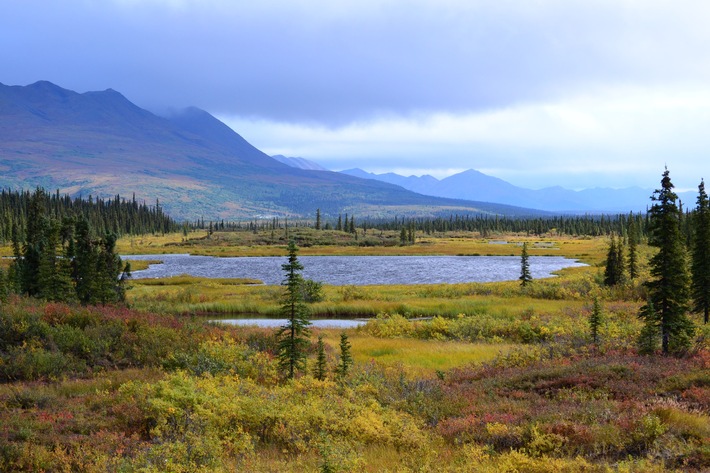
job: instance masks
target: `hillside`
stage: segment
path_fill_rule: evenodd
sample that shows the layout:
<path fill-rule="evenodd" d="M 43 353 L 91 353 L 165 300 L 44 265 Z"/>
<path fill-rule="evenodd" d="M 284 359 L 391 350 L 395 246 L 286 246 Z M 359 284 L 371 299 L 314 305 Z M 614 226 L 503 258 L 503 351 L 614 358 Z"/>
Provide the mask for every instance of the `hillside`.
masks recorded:
<path fill-rule="evenodd" d="M 312 161 L 303 158 L 297 157 L 288 157 L 281 155 L 273 155 L 272 158 L 282 163 L 296 168 L 308 170 L 325 171 L 329 171 L 328 169 Z"/>
<path fill-rule="evenodd" d="M 44 81 L 25 86 L 0 86 L 0 186 L 18 188 L 43 187 L 75 195 L 110 196 L 135 192 L 137 197 L 153 203 L 158 198 L 167 212 L 177 218 L 231 219 L 282 216 L 312 216 L 319 207 L 325 216 L 346 212 L 360 216 L 427 215 L 479 212 L 511 215 L 532 214 L 531 210 L 499 205 L 423 196 L 391 184 L 331 172 L 302 170 L 282 164 L 254 147 L 238 134 L 205 111 L 191 108 L 169 117 L 159 117 L 135 105 L 118 92 L 110 89 L 100 92 L 77 93 Z"/>

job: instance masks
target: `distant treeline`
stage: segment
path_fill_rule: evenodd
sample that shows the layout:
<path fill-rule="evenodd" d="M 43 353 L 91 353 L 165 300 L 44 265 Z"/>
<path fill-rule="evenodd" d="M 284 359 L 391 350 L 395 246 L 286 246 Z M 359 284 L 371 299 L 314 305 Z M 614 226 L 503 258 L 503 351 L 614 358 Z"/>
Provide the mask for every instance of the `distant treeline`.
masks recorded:
<path fill-rule="evenodd" d="M 451 215 L 447 217 L 435 217 L 380 219 L 366 218 L 358 219 L 355 215 L 341 214 L 337 220 L 321 220 L 317 214 L 315 220 L 278 218 L 262 219 L 245 222 L 206 221 L 199 220 L 190 224 L 191 228 L 215 231 L 259 231 L 301 227 L 307 227 L 326 230 L 335 230 L 354 233 L 356 228 L 366 233 L 371 230 L 394 231 L 408 231 L 427 234 L 454 232 L 478 232 L 485 237 L 506 233 L 523 233 L 531 235 L 542 235 L 551 233 L 574 236 L 596 236 L 615 235 L 626 236 L 631 226 L 635 227 L 636 234 L 644 238 L 647 234 L 648 218 L 645 212 L 613 215 L 569 215 L 525 217 L 510 217 L 494 215 Z M 689 235 L 692 222 L 692 213 L 688 213 L 684 222 Z"/>
<path fill-rule="evenodd" d="M 575 236 L 600 236 L 613 234 L 626 235 L 630 225 L 634 225 L 641 235 L 645 235 L 648 222 L 645 214 L 632 214 L 606 215 L 560 216 L 538 217 L 514 217 L 478 215 L 452 215 L 447 218 L 408 218 L 389 220 L 367 220 L 363 222 L 367 227 L 382 230 L 400 230 L 404 228 L 427 234 L 447 232 L 478 232 L 485 237 L 501 233 L 524 233 L 532 235 L 542 235 L 552 233 Z"/>
<path fill-rule="evenodd" d="M 93 232 L 98 235 L 113 234 L 118 236 L 174 232 L 181 230 L 181 225 L 164 213 L 158 201 L 154 206 L 136 202 L 135 194 L 131 200 L 127 200 L 117 195 L 113 199 L 86 198 L 72 198 L 67 195 L 60 195 L 58 191 L 53 194 L 41 192 L 45 215 L 58 221 L 69 219 L 76 220 L 81 217 L 87 220 Z M 0 193 L 0 243 L 11 241 L 14 226 L 21 238 L 27 232 L 30 202 L 34 192 L 3 189 Z"/>

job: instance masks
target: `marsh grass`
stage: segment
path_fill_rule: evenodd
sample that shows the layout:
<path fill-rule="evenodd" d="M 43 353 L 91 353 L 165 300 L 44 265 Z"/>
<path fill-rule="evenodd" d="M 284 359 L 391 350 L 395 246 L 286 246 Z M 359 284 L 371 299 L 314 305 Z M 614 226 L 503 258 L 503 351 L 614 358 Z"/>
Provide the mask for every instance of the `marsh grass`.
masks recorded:
<path fill-rule="evenodd" d="M 390 366 L 399 365 L 412 375 L 419 376 L 432 376 L 439 372 L 447 371 L 453 368 L 490 361 L 499 355 L 504 354 L 519 345 L 502 343 L 471 343 L 451 341 L 421 340 L 410 338 L 401 338 L 387 339 L 379 338 L 352 330 L 348 330 L 353 358 L 356 363 L 365 363 L 374 362 Z M 324 341 L 332 348 L 331 352 L 336 356 L 340 340 L 340 330 L 323 330 L 319 333 L 324 334 Z"/>
<path fill-rule="evenodd" d="M 345 286 L 323 285 L 323 301 L 308 305 L 312 317 L 372 317 L 382 313 L 397 313 L 409 318 L 438 316 L 451 317 L 489 313 L 504 315 L 530 310 L 539 313 L 555 313 L 567 309 L 578 309 L 588 301 L 594 286 L 588 271 L 578 271 L 586 268 L 565 271 L 565 277 L 536 282 L 523 290 L 516 282 L 419 285 Z M 131 306 L 142 309 L 174 313 L 214 313 L 235 314 L 244 313 L 268 315 L 277 312 L 283 289 L 279 286 L 252 285 L 258 280 L 215 279 L 181 276 L 172 278 L 132 280 L 128 296 Z"/>
<path fill-rule="evenodd" d="M 604 238 L 548 236 L 532 237 L 523 234 L 497 235 L 491 239 L 483 238 L 476 232 L 453 232 L 432 235 L 418 234 L 415 245 L 399 246 L 399 232 L 369 230 L 365 235 L 360 228 L 357 240 L 349 233 L 330 230 L 317 231 L 311 228 L 294 228 L 289 230 L 288 238 L 283 230 L 263 230 L 256 233 L 244 231 L 234 232 L 214 232 L 211 236 L 204 231 L 190 232 L 186 238 L 182 233 L 121 238 L 116 246 L 121 254 L 145 254 L 188 253 L 196 255 L 223 256 L 282 256 L 286 254 L 286 246 L 290 238 L 294 238 L 300 249 L 299 255 L 458 255 L 519 256 L 522 242 L 529 242 L 530 255 L 540 255 L 573 257 L 591 265 L 604 260 L 608 241 Z M 491 241 L 506 241 L 506 244 L 491 244 Z"/>
<path fill-rule="evenodd" d="M 138 260 L 124 259 L 122 263 L 130 263 L 132 271 L 136 271 L 148 269 L 149 266 L 155 264 L 163 264 L 162 260 L 155 259 L 153 260 Z"/>

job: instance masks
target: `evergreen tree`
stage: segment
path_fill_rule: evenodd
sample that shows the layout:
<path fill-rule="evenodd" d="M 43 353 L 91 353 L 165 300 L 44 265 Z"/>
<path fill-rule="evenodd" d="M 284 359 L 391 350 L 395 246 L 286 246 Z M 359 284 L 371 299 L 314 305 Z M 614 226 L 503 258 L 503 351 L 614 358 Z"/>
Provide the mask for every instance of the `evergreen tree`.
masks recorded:
<path fill-rule="evenodd" d="M 528 246 L 527 242 L 524 242 L 522 247 L 521 258 L 521 273 L 519 279 L 521 282 L 521 286 L 525 287 L 528 284 L 532 281 L 532 277 L 530 271 L 529 265 Z"/>
<path fill-rule="evenodd" d="M 0 266 L 0 302 L 3 303 L 7 301 L 9 290 L 8 279 L 5 270 Z"/>
<path fill-rule="evenodd" d="M 308 328 L 310 324 L 307 314 L 307 309 L 303 300 L 303 279 L 300 272 L 303 268 L 297 258 L 298 249 L 292 239 L 288 246 L 288 262 L 281 266 L 286 276 L 282 284 L 285 288 L 282 304 L 281 313 L 287 320 L 286 324 L 277 332 L 279 355 L 279 366 L 287 379 L 293 379 L 298 371 L 305 370 L 307 351 L 309 343 L 307 336 L 310 332 Z"/>
<path fill-rule="evenodd" d="M 343 230 L 342 215 L 339 215 L 335 230 L 337 231 L 341 231 Z"/>
<path fill-rule="evenodd" d="M 693 324 L 687 316 L 690 280 L 687 268 L 687 258 L 679 226 L 680 214 L 676 204 L 677 196 L 673 191 L 674 186 L 669 176 L 669 172 L 666 167 L 661 182 L 661 189 L 655 190 L 652 199 L 654 203 L 649 211 L 650 221 L 650 244 L 658 248 L 658 253 L 650 260 L 650 271 L 652 279 L 646 283 L 654 310 L 646 306 L 638 314 L 647 321 L 656 318 L 660 329 L 662 350 L 664 354 L 673 352 L 680 353 L 690 346 L 690 338 L 694 330 Z"/>
<path fill-rule="evenodd" d="M 623 278 L 625 266 L 623 247 L 621 239 L 618 239 L 612 234 L 610 238 L 610 242 L 606 260 L 604 280 L 605 285 L 612 286 L 619 284 L 623 282 Z"/>
<path fill-rule="evenodd" d="M 40 293 L 40 277 L 39 272 L 41 256 L 47 245 L 46 239 L 49 222 L 45 214 L 45 202 L 46 194 L 42 189 L 38 188 L 30 199 L 28 211 L 28 216 L 25 237 L 21 255 L 18 261 L 18 273 L 20 280 L 21 292 L 34 297 Z"/>
<path fill-rule="evenodd" d="M 617 273 L 616 275 L 617 283 L 623 283 L 625 279 L 626 263 L 624 248 L 624 244 L 620 236 L 617 240 L 616 257 L 616 263 Z"/>
<path fill-rule="evenodd" d="M 76 237 L 75 246 L 75 254 L 72 274 L 74 279 L 77 296 L 80 302 L 84 304 L 96 303 L 95 294 L 95 290 L 97 279 L 96 269 L 97 267 L 98 255 L 93 241 L 92 241 L 89 223 L 85 218 L 80 218 L 77 222 L 75 230 Z"/>
<path fill-rule="evenodd" d="M 47 300 L 62 302 L 69 302 L 76 299 L 76 294 L 71 276 L 71 263 L 64 250 L 61 240 L 61 228 L 59 222 L 53 221 L 47 230 L 45 251 L 40 255 L 39 278 L 39 296 Z"/>
<path fill-rule="evenodd" d="M 323 336 L 319 334 L 317 345 L 317 353 L 316 364 L 314 370 L 314 377 L 318 380 L 322 381 L 325 380 L 327 373 L 327 363 L 325 349 L 325 345 L 323 341 Z"/>
<path fill-rule="evenodd" d="M 592 339 L 593 344 L 596 346 L 599 341 L 599 331 L 601 327 L 603 322 L 603 318 L 602 307 L 598 297 L 595 297 L 592 310 L 589 319 L 590 334 Z"/>
<path fill-rule="evenodd" d="M 320 230 L 321 228 L 321 213 L 319 207 L 316 212 L 316 217 L 315 228 L 316 230 Z"/>
<path fill-rule="evenodd" d="M 659 316 L 654 307 L 653 301 L 649 299 L 646 305 L 641 308 L 640 317 L 644 319 L 644 324 L 641 330 L 638 341 L 638 348 L 639 354 L 648 355 L 654 354 L 658 348 L 658 341 L 660 333 L 659 326 Z"/>
<path fill-rule="evenodd" d="M 710 207 L 707 195 L 705 191 L 704 181 L 700 180 L 695 219 L 692 258 L 692 286 L 693 308 L 695 312 L 702 313 L 704 323 L 707 324 L 710 313 Z"/>
<path fill-rule="evenodd" d="M 356 233 L 356 229 L 353 215 L 351 215 L 348 229 L 349 233 Z"/>
<path fill-rule="evenodd" d="M 609 247 L 607 253 L 605 268 L 604 279 L 604 284 L 608 286 L 612 286 L 616 284 L 616 280 L 615 277 L 617 273 L 616 262 L 616 256 L 617 252 L 616 247 L 616 242 L 614 236 L 610 237 Z"/>
<path fill-rule="evenodd" d="M 408 238 L 406 229 L 403 225 L 401 228 L 400 235 L 400 245 L 403 246 L 407 245 L 408 241 Z"/>
<path fill-rule="evenodd" d="M 632 281 L 637 278 L 639 273 L 638 262 L 638 250 L 637 246 L 639 242 L 637 227 L 634 221 L 630 220 L 627 233 L 628 235 L 628 269 L 629 277 Z"/>
<path fill-rule="evenodd" d="M 338 365 L 336 369 L 336 374 L 339 380 L 343 381 L 347 376 L 353 364 L 353 361 L 351 353 L 351 345 L 345 332 L 342 332 L 340 336 L 340 357 Z"/>
<path fill-rule="evenodd" d="M 119 302 L 123 302 L 125 294 L 122 287 L 122 283 L 125 279 L 119 277 L 123 269 L 122 262 L 115 251 L 116 236 L 112 234 L 108 234 L 98 242 L 98 253 L 96 261 L 97 265 L 95 270 L 96 278 L 93 297 L 96 302 L 103 304 L 109 304 Z"/>

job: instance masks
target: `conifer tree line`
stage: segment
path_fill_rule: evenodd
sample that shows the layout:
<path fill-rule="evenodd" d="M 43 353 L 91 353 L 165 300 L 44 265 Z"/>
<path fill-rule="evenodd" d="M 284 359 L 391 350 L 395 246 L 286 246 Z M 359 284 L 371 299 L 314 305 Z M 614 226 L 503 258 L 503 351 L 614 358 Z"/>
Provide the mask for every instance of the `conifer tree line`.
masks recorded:
<path fill-rule="evenodd" d="M 15 223 L 12 227 L 11 236 L 14 258 L 7 273 L 0 271 L 0 285 L 4 296 L 8 291 L 53 301 L 78 302 L 85 304 L 103 304 L 121 302 L 125 299 L 125 281 L 130 275 L 130 265 L 124 266 L 115 249 L 116 235 L 108 232 L 98 237 L 85 215 L 61 214 L 58 206 L 48 208 L 47 203 L 52 201 L 41 188 L 32 193 L 26 203 L 24 232 Z"/>
<path fill-rule="evenodd" d="M 154 206 L 136 202 L 135 194 L 131 200 L 126 200 L 117 195 L 111 199 L 100 199 L 89 196 L 87 199 L 73 198 L 67 195 L 60 195 L 58 191 L 52 194 L 40 189 L 31 192 L 26 190 L 18 191 L 3 189 L 0 193 L 0 244 L 11 241 L 13 229 L 21 236 L 26 234 L 29 224 L 29 211 L 31 200 L 37 196 L 46 216 L 60 222 L 66 219 L 77 219 L 81 216 L 87 220 L 93 232 L 100 234 L 112 233 L 118 235 L 133 235 L 175 232 L 181 230 L 181 225 L 164 213 L 158 201 Z"/>
<path fill-rule="evenodd" d="M 554 232 L 560 235 L 579 236 L 602 236 L 615 234 L 625 238 L 632 221 L 639 239 L 646 238 L 648 225 L 647 216 L 642 213 L 636 213 L 613 215 L 563 215 L 544 217 L 511 217 L 492 215 L 452 215 L 445 217 L 393 218 L 389 219 L 365 217 L 357 218 L 351 214 L 339 214 L 338 219 L 327 220 L 317 208 L 313 219 L 290 219 L 275 217 L 264 220 L 240 221 L 226 222 L 222 220 L 214 222 L 202 219 L 189 223 L 189 228 L 206 230 L 210 228 L 220 231 L 248 231 L 253 232 L 283 229 L 287 226 L 313 228 L 317 230 L 333 230 L 356 234 L 356 229 L 391 231 L 401 232 L 403 228 L 407 235 L 407 242 L 412 243 L 408 235 L 415 233 L 431 235 L 436 233 L 457 232 L 478 232 L 484 237 L 492 237 L 498 233 L 524 233 L 530 235 L 542 235 Z M 684 220 L 687 233 L 692 231 L 693 212 Z"/>

